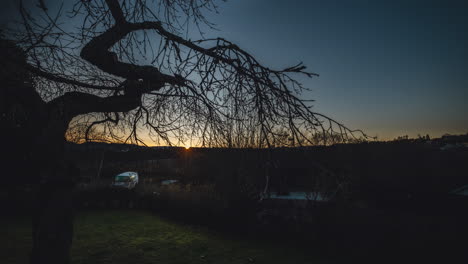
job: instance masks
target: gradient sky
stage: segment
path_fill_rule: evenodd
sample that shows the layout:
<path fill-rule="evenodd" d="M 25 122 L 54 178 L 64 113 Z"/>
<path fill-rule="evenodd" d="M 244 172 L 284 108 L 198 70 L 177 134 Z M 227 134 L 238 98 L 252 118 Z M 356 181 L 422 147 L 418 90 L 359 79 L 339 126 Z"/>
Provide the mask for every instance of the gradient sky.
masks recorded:
<path fill-rule="evenodd" d="M 216 24 L 219 31 L 206 33 L 208 37 L 219 36 L 227 38 L 257 57 L 263 63 L 272 68 L 282 68 L 303 61 L 310 71 L 320 74 L 320 77 L 311 79 L 301 78 L 306 87 L 312 88 L 312 92 L 304 94 L 304 98 L 316 100 L 314 109 L 344 123 L 351 128 L 359 128 L 381 139 L 391 139 L 403 134 L 414 137 L 418 134 L 440 136 L 445 133 L 459 134 L 468 132 L 468 26 L 468 2 L 456 0 L 438 1 L 381 1 L 283 0 L 230 0 L 225 3 L 220 2 L 220 14 L 208 14 L 209 19 Z"/>
<path fill-rule="evenodd" d="M 390 139 L 400 135 L 415 136 L 419 133 L 439 136 L 445 133 L 468 133 L 468 1 L 335 1 L 293 0 L 283 1 L 261 0 L 231 0 L 220 6 L 220 15 L 211 15 L 211 20 L 216 23 L 221 31 L 217 34 L 232 40 L 256 56 L 267 65 L 282 67 L 303 61 L 310 70 L 320 74 L 318 78 L 304 79 L 304 84 L 314 90 L 304 96 L 316 100 L 315 111 L 324 113 L 343 122 L 353 128 L 360 128 L 382 139 Z"/>

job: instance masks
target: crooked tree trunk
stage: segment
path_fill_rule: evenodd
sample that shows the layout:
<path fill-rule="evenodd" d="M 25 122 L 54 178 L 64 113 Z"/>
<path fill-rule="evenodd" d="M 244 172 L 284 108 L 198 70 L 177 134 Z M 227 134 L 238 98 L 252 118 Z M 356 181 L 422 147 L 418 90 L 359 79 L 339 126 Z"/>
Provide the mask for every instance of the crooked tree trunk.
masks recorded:
<path fill-rule="evenodd" d="M 19 119 L 6 120 L 10 115 L 2 115 L 2 125 L 5 124 L 5 147 L 4 152 L 8 153 L 4 168 L 3 182 L 11 188 L 18 185 L 24 185 L 33 186 L 37 194 L 34 201 L 32 214 L 33 220 L 33 250 L 31 256 L 31 263 L 69 263 L 69 254 L 72 238 L 72 201 L 73 177 L 72 172 L 65 163 L 63 148 L 64 148 L 64 127 L 65 121 L 59 121 L 57 127 L 57 120 L 50 123 L 50 119 L 42 118 L 48 114 L 43 112 L 44 107 L 33 107 L 33 104 L 25 104 L 17 101 L 9 105 L 12 107 L 5 107 L 7 113 L 11 114 L 13 109 L 21 109 L 20 113 L 25 120 Z M 43 127 L 49 122 L 50 127 Z M 35 106 L 44 106 L 40 103 Z"/>
<path fill-rule="evenodd" d="M 0 54 L 2 58 L 0 62 L 0 121 L 2 126 L 1 133 L 5 153 L 7 154 L 3 168 L 2 182 L 12 188 L 21 185 L 33 186 L 37 194 L 34 200 L 33 211 L 31 212 L 33 228 L 33 249 L 30 258 L 31 263 L 68 263 L 72 237 L 73 215 L 71 198 L 73 185 L 73 180 L 70 173 L 64 165 L 64 135 L 68 125 L 68 120 L 57 107 L 50 107 L 42 99 L 34 88 L 32 76 L 25 70 L 26 62 L 24 52 L 11 41 L 0 39 Z"/>
<path fill-rule="evenodd" d="M 41 181 L 38 186 L 33 215 L 33 247 L 31 255 L 31 264 L 48 263 L 69 263 L 73 234 L 73 212 L 72 195 L 74 178 L 73 171 L 67 165 L 64 158 L 64 141 L 63 137 L 65 120 L 50 120 L 48 129 L 44 129 L 42 135 L 38 137 L 36 157 L 39 163 Z"/>

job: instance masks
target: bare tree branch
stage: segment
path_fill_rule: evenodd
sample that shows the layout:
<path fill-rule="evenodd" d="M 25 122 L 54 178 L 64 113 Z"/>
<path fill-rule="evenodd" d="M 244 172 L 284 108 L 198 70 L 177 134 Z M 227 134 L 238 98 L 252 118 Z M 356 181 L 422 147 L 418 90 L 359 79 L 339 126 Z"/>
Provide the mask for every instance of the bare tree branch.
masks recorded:
<path fill-rule="evenodd" d="M 123 86 L 119 86 L 113 87 L 109 86 L 95 85 L 82 82 L 75 80 L 74 80 L 59 76 L 59 75 L 43 71 L 29 64 L 27 66 L 27 70 L 36 75 L 47 79 L 51 81 L 53 81 L 67 84 L 86 88 L 101 90 L 109 90 L 114 91 L 123 90 Z"/>
<path fill-rule="evenodd" d="M 308 90 L 295 76 L 317 77 L 316 73 L 308 72 L 302 62 L 282 69 L 273 69 L 262 64 L 253 56 L 232 42 L 222 38 L 203 38 L 200 25 L 212 26 L 203 15 L 203 10 L 216 11 L 214 0 L 190 0 L 159 1 L 135 0 L 124 1 L 112 0 L 96 0 L 92 1 L 77 1 L 67 17 L 80 27 L 75 30 L 63 27 L 65 21 L 61 21 L 61 10 L 55 16 L 41 8 L 43 16 L 32 15 L 26 8 L 22 8 L 23 30 L 11 32 L 7 35 L 27 51 L 28 70 L 37 76 L 35 83 L 38 92 L 51 107 L 62 107 L 70 119 L 77 115 L 93 117 L 84 121 L 89 125 L 100 120 L 108 120 L 96 123 L 92 127 L 102 127 L 110 136 L 137 143 L 141 141 L 137 132 L 140 128 L 149 130 L 149 134 L 157 143 L 161 140 L 167 144 L 184 142 L 191 139 L 204 146 L 259 147 L 315 145 L 357 141 L 370 138 L 359 130 L 354 130 L 335 120 L 312 109 L 312 100 L 303 99 L 303 92 Z M 191 40 L 192 32 L 189 22 L 199 30 L 201 39 Z M 119 115 L 117 124 L 111 122 L 109 116 L 115 113 Z"/>

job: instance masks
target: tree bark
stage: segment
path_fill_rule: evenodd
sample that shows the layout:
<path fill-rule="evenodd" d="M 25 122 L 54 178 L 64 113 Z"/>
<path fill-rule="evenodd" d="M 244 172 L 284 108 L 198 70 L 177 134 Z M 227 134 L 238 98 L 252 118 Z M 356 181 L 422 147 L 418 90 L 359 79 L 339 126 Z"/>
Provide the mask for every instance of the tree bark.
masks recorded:
<path fill-rule="evenodd" d="M 33 247 L 31 255 L 31 263 L 36 264 L 49 263 L 53 264 L 58 263 L 70 263 L 70 252 L 73 236 L 73 215 L 72 194 L 73 184 L 70 176 L 63 168 L 59 168 L 54 171 L 46 172 L 53 175 L 54 179 L 50 179 L 40 185 L 37 197 L 34 215 L 33 216 Z"/>
<path fill-rule="evenodd" d="M 36 199 L 34 202 L 34 207 L 32 223 L 33 227 L 33 247 L 30 262 L 34 264 L 51 263 L 69 263 L 73 234 L 73 209 L 72 198 L 73 184 L 74 180 L 72 171 L 66 163 L 65 150 L 64 152 L 65 142 L 64 135 L 68 125 L 68 120 L 58 113 L 66 113 L 66 111 L 59 111 L 48 106 L 47 109 L 46 119 L 42 120 L 44 124 L 36 135 L 36 141 L 33 147 L 33 157 L 38 169 L 37 173 L 41 180 L 37 187 Z"/>

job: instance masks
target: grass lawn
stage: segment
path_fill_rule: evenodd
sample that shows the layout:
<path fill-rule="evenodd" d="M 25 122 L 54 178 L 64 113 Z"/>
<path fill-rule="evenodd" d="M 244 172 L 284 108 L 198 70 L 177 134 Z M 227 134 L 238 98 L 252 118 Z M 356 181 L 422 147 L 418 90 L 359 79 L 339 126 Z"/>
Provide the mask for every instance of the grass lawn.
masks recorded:
<path fill-rule="evenodd" d="M 75 221 L 75 231 L 72 252 L 72 264 L 85 263 L 175 263 L 282 263 L 330 263 L 316 256 L 322 255 L 311 247 L 310 250 L 299 249 L 283 241 L 269 241 L 219 233 L 201 227 L 181 225 L 161 218 L 148 212 L 125 210 L 117 210 L 113 211 L 96 211 L 82 212 L 77 215 Z M 27 263 L 31 245 L 31 227 L 28 219 L 1 219 L 0 224 L 0 263 Z"/>

